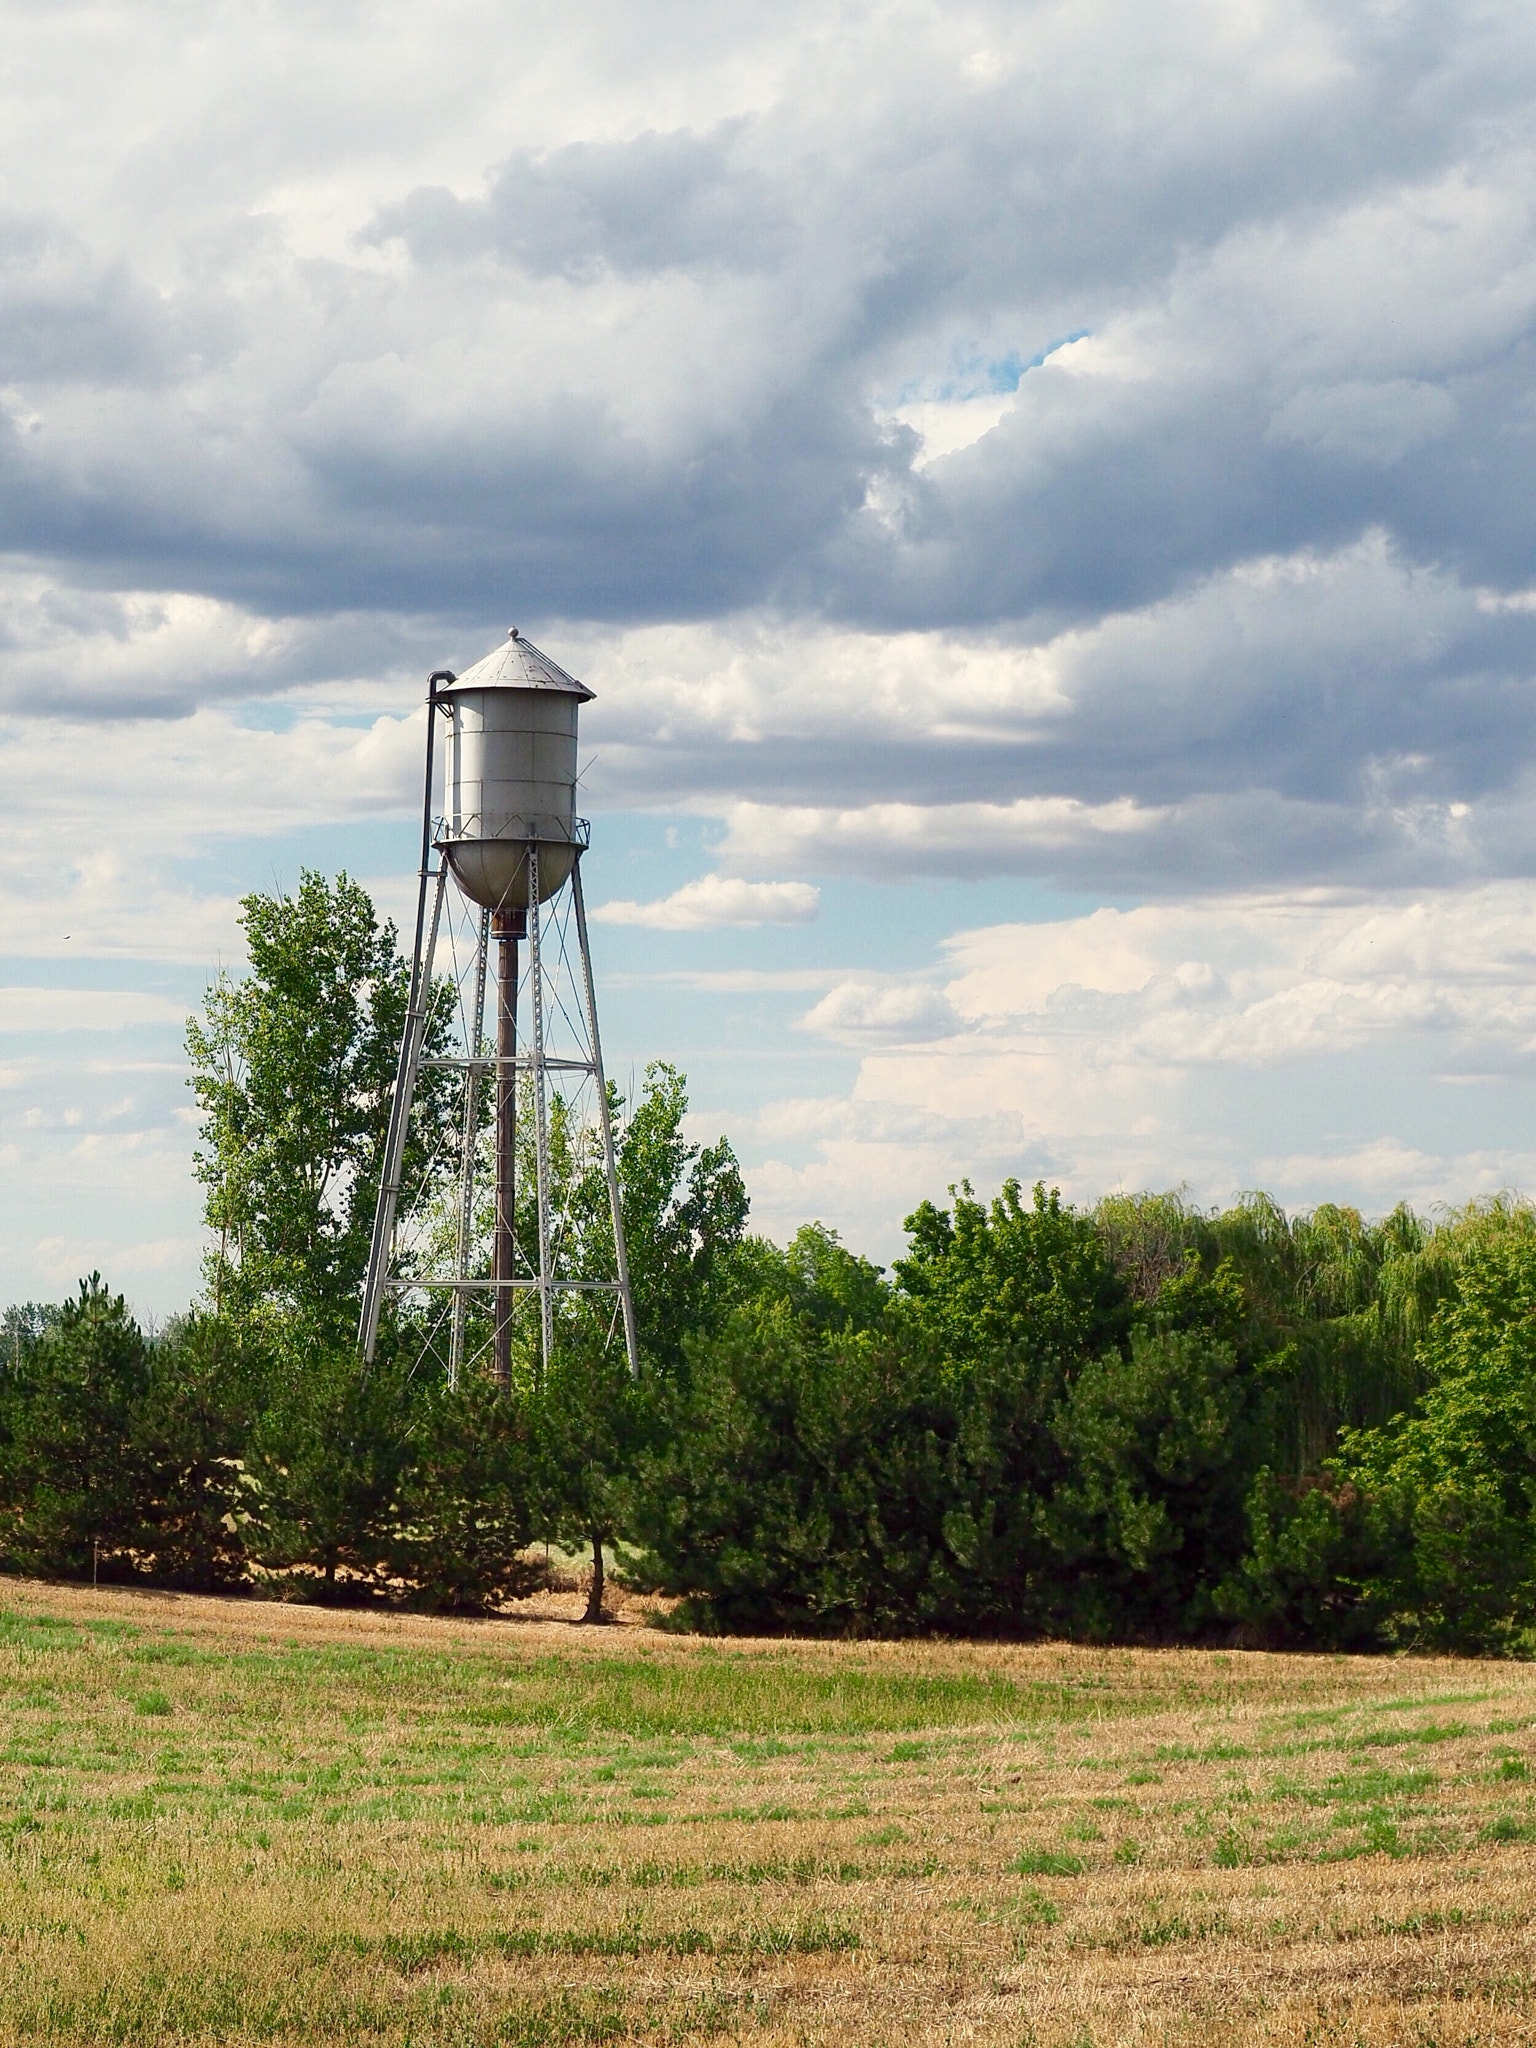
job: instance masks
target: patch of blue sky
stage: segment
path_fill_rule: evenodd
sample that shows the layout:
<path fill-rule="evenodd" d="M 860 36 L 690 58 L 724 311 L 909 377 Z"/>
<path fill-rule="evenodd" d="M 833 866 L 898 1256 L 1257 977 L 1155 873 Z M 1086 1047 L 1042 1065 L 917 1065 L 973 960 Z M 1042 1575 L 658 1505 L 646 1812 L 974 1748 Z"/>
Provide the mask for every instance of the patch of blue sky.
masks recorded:
<path fill-rule="evenodd" d="M 287 893 L 297 886 L 302 870 L 315 870 L 329 877 L 344 870 L 355 878 L 415 875 L 419 858 L 420 816 L 413 818 L 365 818 L 306 825 L 275 835 L 249 835 L 220 840 L 175 864 L 177 878 L 197 890 L 213 894 Z"/>
<path fill-rule="evenodd" d="M 821 879 L 818 914 L 807 924 L 674 930 L 602 923 L 602 952 L 625 971 L 708 964 L 735 967 L 835 966 L 893 971 L 910 968 L 951 932 L 983 924 L 1058 921 L 1107 905 L 1130 907 L 1133 899 L 1061 890 L 1023 876 L 912 879 L 904 875 L 899 884 L 841 878 Z M 304 868 L 377 881 L 393 876 L 405 885 L 415 873 L 419 852 L 420 818 L 370 818 L 304 826 L 275 836 L 231 837 L 178 864 L 179 879 L 210 894 L 292 890 Z M 649 903 L 663 899 L 712 868 L 717 822 L 695 816 L 618 810 L 595 815 L 585 868 L 587 900 L 593 909 L 613 899 Z"/>
<path fill-rule="evenodd" d="M 312 684 L 295 683 L 293 695 L 256 697 L 236 701 L 228 708 L 233 721 L 238 728 L 282 734 L 289 732 L 304 719 L 315 715 Z M 365 730 L 373 726 L 381 714 L 381 704 L 349 708 L 327 701 L 324 712 L 324 723 L 330 727 Z"/>
<path fill-rule="evenodd" d="M 1190 1156 L 1228 1155 L 1233 1163 L 1233 1182 L 1219 1194 L 1225 1199 L 1255 1185 L 1254 1162 L 1292 1158 L 1300 1151 L 1319 1158 L 1347 1157 L 1381 1142 L 1384 1132 L 1406 1147 L 1429 1154 L 1510 1153 L 1536 1151 L 1536 1076 L 1505 1075 L 1481 1090 L 1444 1085 L 1444 1044 L 1436 1032 L 1383 1036 L 1367 1045 L 1318 1053 L 1285 1063 L 1282 1085 L 1256 1087 L 1250 1066 L 1215 1062 L 1192 1065 L 1170 1079 L 1164 1112 L 1179 1123 Z M 1304 1104 L 1306 1123 L 1298 1128 L 1298 1105 Z"/>
<path fill-rule="evenodd" d="M 42 956 L 0 952 L 0 988 L 40 988 L 161 994 L 178 999 L 199 995 L 209 975 L 203 968 L 185 963 L 138 959 L 123 955 L 53 954 Z"/>
<path fill-rule="evenodd" d="M 922 401 L 960 402 L 986 396 L 1001 396 L 1016 390 L 1026 373 L 1041 366 L 1060 350 L 1091 335 L 1092 330 L 1083 327 L 1057 338 L 1028 358 L 1018 348 L 991 355 L 969 340 L 956 340 L 951 347 L 948 369 L 939 380 L 916 379 L 903 386 L 892 403 L 897 406 Z"/>
<path fill-rule="evenodd" d="M 229 708 L 230 716 L 237 726 L 246 730 L 285 733 L 293 729 L 302 714 L 303 706 L 291 698 L 264 696 L 233 702 Z"/>

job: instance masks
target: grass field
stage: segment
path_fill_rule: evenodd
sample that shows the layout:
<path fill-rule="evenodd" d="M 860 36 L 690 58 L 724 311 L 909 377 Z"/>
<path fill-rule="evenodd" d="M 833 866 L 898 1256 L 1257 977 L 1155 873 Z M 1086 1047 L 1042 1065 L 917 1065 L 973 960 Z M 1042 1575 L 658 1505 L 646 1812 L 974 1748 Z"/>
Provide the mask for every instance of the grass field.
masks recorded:
<path fill-rule="evenodd" d="M 0 1586 L 0 2041 L 81 2042 L 653 2043 L 1067 2044 L 1536 2042 L 1536 1669 L 1518 1665 L 946 1645 L 834 1646 L 699 1642 L 628 1627 L 586 1632 L 555 1621 L 466 1624 L 11 1583 Z"/>

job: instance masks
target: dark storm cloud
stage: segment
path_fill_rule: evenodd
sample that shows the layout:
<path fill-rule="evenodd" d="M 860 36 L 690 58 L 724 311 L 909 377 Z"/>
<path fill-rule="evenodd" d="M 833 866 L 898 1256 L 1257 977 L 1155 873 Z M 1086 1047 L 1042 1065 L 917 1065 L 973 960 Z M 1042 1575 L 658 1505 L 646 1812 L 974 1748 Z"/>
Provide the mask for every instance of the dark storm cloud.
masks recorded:
<path fill-rule="evenodd" d="M 489 253 L 536 276 L 586 277 L 605 266 L 625 276 L 688 267 L 759 268 L 784 255 L 795 217 L 778 180 L 732 159 L 743 122 L 729 122 L 705 135 L 647 133 L 625 143 L 574 144 L 542 154 L 522 150 L 499 168 L 482 198 L 463 199 L 442 187 L 419 189 L 377 215 L 364 240 L 381 243 L 399 237 L 417 262 L 427 265 Z"/>
<path fill-rule="evenodd" d="M 1536 574 L 1536 495 L 1530 487 L 1536 436 L 1536 328 L 1534 321 L 1500 346 L 1495 359 L 1436 379 L 1347 379 L 1277 401 L 1267 376 L 1238 383 L 1219 373 L 1197 383 L 1107 395 L 1047 363 L 1024 379 L 1016 412 L 977 445 L 904 482 L 896 508 L 864 512 L 840 531 L 817 577 L 841 615 L 880 625 L 984 627 L 999 618 L 1032 619 L 1050 628 L 1152 603 L 1195 579 L 1255 556 L 1342 545 L 1372 527 L 1389 532 L 1412 559 L 1453 566 L 1468 582 L 1517 589 Z M 1055 444 L 1043 461 L 1033 444 L 1043 426 Z"/>
<path fill-rule="evenodd" d="M 48 219 L 0 215 L 0 383 L 46 387 L 77 384 L 158 385 L 197 374 L 228 353 L 237 324 L 226 305 L 165 301 L 134 276 L 125 260 L 99 261 L 77 237 Z"/>
<path fill-rule="evenodd" d="M 1480 599 L 1536 583 L 1536 229 L 1524 197 L 1536 148 L 1536 36 L 1526 9 L 1439 5 L 1275 11 L 978 9 L 961 32 L 950 12 L 785 17 L 785 60 L 738 99 L 669 116 L 639 86 L 622 115 L 503 136 L 454 184 L 407 153 L 371 160 L 343 205 L 331 141 L 185 108 L 110 205 L 58 194 L 57 217 L 0 226 L 0 546 L 80 588 L 192 591 L 286 624 L 282 642 L 196 653 L 157 677 L 124 660 L 61 687 L 72 708 L 169 710 L 213 693 L 285 688 L 336 670 L 337 619 L 371 617 L 390 663 L 510 617 L 608 628 L 763 614 L 881 634 L 915 629 L 1060 647 L 1060 701 L 1045 713 L 778 718 L 766 701 L 734 724 L 658 722 L 607 698 L 613 790 L 626 799 L 849 806 L 1131 802 L 1172 819 L 1080 851 L 1152 873 L 1374 871 L 1395 858 L 1492 859 L 1500 835 L 1452 842 L 1419 821 L 1441 806 L 1503 802 L 1536 754 L 1533 615 Z M 25 696 L 68 633 L 42 612 L 0 619 L 0 688 Z M 913 420 L 1019 380 L 1013 408 L 936 454 Z M 1241 579 L 1266 560 L 1344 563 L 1336 577 L 1252 598 Z M 284 222 L 312 164 L 323 253 Z M 274 16 L 303 45 L 303 15 Z"/>
<path fill-rule="evenodd" d="M 251 283 L 234 258 L 225 291 L 249 333 L 237 370 L 198 390 L 197 428 L 111 403 L 90 437 L 46 430 L 12 475 L 0 538 L 69 554 L 129 580 L 186 581 L 283 610 L 390 602 L 499 609 L 502 590 L 537 590 L 547 610 L 615 620 L 698 615 L 774 598 L 878 626 L 1080 614 L 1143 602 L 1252 548 L 1328 542 L 1391 510 L 1327 453 L 1269 439 L 1263 377 L 1192 379 L 1184 403 L 1131 419 L 1085 395 L 1074 439 L 1039 479 L 1022 417 L 974 459 L 912 484 L 897 528 L 859 517 L 867 492 L 906 467 L 913 446 L 875 431 L 870 394 L 931 381 L 961 329 L 1028 356 L 1061 335 L 1155 302 L 1177 265 L 1248 225 L 1311 217 L 1483 155 L 1523 118 L 1533 53 L 1517 17 L 1440 8 L 1334 10 L 1300 81 L 1257 56 L 1248 75 L 1173 33 L 1142 70 L 1084 30 L 993 86 L 968 85 L 895 45 L 811 95 L 706 127 L 512 153 L 475 194 L 423 187 L 376 210 L 364 243 L 403 242 L 412 260 L 396 281 L 311 263 Z M 105 326 L 92 305 L 77 334 L 110 395 L 146 359 L 145 321 Z M 400 366 L 392 392 L 348 406 L 344 389 L 367 360 Z M 26 377 L 41 412 L 55 377 L 45 327 Z M 636 419 L 654 397 L 668 415 L 663 434 Z M 691 392 L 688 362 L 698 352 L 710 365 Z M 622 294 L 646 292 L 648 327 Z M 11 294 L 26 333 L 26 292 Z"/>

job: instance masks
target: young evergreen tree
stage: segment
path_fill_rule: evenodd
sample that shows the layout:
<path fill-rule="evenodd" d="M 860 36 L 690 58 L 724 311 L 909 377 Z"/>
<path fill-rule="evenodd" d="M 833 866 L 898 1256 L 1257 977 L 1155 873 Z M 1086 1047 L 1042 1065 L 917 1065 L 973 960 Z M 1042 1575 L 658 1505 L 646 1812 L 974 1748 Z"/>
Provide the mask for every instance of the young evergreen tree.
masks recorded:
<path fill-rule="evenodd" d="M 246 1527 L 251 1503 L 245 1456 L 256 1420 L 272 1395 L 273 1358 L 260 1333 L 228 1320 L 197 1313 L 176 1320 L 149 1349 L 149 1371 L 129 1414 L 130 1464 L 140 1487 L 136 1547 L 140 1564 L 158 1583 L 198 1590 L 217 1590 L 242 1583 L 247 1567 Z"/>
<path fill-rule="evenodd" d="M 545 1533 L 567 1545 L 591 1545 L 593 1564 L 585 1622 L 604 1620 L 605 1550 L 632 1522 L 635 1473 L 642 1453 L 654 1442 L 659 1393 L 654 1377 L 634 1381 L 629 1372 L 622 1332 L 616 1319 L 584 1302 L 562 1320 L 559 1341 L 549 1371 L 542 1377 L 534 1404 L 546 1509 Z"/>
<path fill-rule="evenodd" d="M 131 1575 L 138 1570 L 154 1476 L 144 1465 L 137 1426 L 151 1378 L 151 1347 L 120 1295 L 113 1295 L 94 1273 L 42 1333 L 6 1380 L 0 1448 L 0 1500 L 3 1504 L 3 1551 L 13 1568 L 64 1576 Z"/>
<path fill-rule="evenodd" d="M 405 1359 L 384 1348 L 365 1373 L 351 1343 L 331 1343 L 300 1330 L 278 1359 L 269 1402 L 255 1422 L 245 1458 L 250 1482 L 246 1545 L 255 1563 L 267 1571 L 295 1574 L 295 1584 L 326 1599 L 380 1589 L 388 1582 L 395 1545 L 398 1500 L 402 1482 L 413 1461 L 412 1415 L 419 1395 Z"/>
<path fill-rule="evenodd" d="M 548 1528 L 551 1519 L 536 1438 L 536 1419 L 525 1393 L 504 1394 L 486 1374 L 474 1374 L 453 1389 L 441 1382 L 416 1388 L 411 1402 L 409 1442 L 390 1509 L 385 1549 L 390 1577 L 408 1590 L 412 1604 L 434 1611 L 480 1613 L 534 1589 L 541 1572 L 524 1554 L 534 1536 Z"/>
<path fill-rule="evenodd" d="M 648 1547 L 648 1565 L 665 1589 L 704 1600 L 701 1617 L 724 1629 L 877 1635 L 972 1625 L 971 1538 L 976 1517 L 955 1516 L 969 1502 L 961 1407 L 954 1382 L 905 1333 L 820 1331 L 781 1294 L 737 1306 L 719 1332 L 696 1350 L 686 1382 L 667 1390 L 669 1424 L 644 1468 L 634 1524 Z"/>

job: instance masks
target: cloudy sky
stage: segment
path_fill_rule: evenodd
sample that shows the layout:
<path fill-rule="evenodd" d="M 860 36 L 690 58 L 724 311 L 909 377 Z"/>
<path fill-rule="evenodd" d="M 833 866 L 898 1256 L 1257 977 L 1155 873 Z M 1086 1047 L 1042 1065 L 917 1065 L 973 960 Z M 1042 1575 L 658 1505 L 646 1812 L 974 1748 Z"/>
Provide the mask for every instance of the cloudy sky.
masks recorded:
<path fill-rule="evenodd" d="M 211 973 L 240 959 L 237 896 L 345 865 L 397 914 L 407 906 L 426 672 L 468 666 L 515 622 L 598 692 L 582 723 L 606 1041 L 621 1082 L 658 1056 L 687 1068 L 701 1136 L 728 1131 L 748 1168 L 758 1224 L 780 1235 L 814 1214 L 888 1258 L 912 1202 L 957 1178 L 1046 1177 L 1074 1196 L 1179 1183 L 1207 1202 L 1262 1184 L 1288 1203 L 1433 1204 L 1536 1179 L 1536 21 L 1516 0 L 1215 4 L 714 0 L 302 0 L 10 0 L 0 7 L 0 712 L 8 818 L 0 844 L 0 1298 L 55 1297 L 95 1265 L 145 1309 L 171 1310 L 195 1288 L 201 1242 L 180 1031 Z"/>

